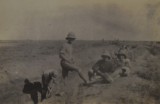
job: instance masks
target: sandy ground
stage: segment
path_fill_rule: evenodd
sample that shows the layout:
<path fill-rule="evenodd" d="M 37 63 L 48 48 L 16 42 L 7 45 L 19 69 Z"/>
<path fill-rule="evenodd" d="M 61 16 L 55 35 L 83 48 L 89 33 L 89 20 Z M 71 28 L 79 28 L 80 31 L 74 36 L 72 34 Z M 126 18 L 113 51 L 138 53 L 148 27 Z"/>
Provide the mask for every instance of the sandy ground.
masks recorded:
<path fill-rule="evenodd" d="M 73 104 L 159 104 L 159 100 L 157 100 L 157 95 L 149 94 L 151 89 L 151 93 L 156 87 L 154 78 L 150 78 L 153 74 L 158 73 L 160 74 L 159 68 L 160 68 L 159 62 L 160 60 L 160 44 L 153 42 L 123 42 L 109 41 L 105 42 L 99 41 L 79 41 L 74 45 L 75 49 L 74 51 L 76 60 L 78 64 L 82 69 L 85 76 L 87 79 L 87 72 L 96 61 L 100 59 L 100 55 L 104 49 L 108 50 L 112 55 L 114 57 L 113 53 L 117 51 L 121 45 L 125 44 L 129 46 L 129 53 L 128 55 L 132 62 L 132 74 L 128 77 L 116 79 L 112 84 L 95 84 L 91 86 L 79 86 L 83 82 L 78 78 L 76 73 L 70 73 L 70 77 L 67 79 L 69 84 L 65 86 L 61 83 L 59 87 L 63 92 L 65 88 L 69 92 L 67 93 L 68 99 L 73 99 Z M 64 41 L 11 41 L 9 45 L 5 43 L 1 42 L 0 53 L 1 66 L 0 75 L 0 93 L 1 91 L 0 98 L 1 104 L 33 104 L 29 96 L 22 93 L 23 85 L 23 79 L 28 78 L 32 81 L 41 81 L 41 75 L 43 71 L 50 69 L 57 70 L 61 73 L 61 68 L 59 64 L 60 60 L 58 56 L 58 52 Z M 65 100 L 65 95 L 59 96 L 55 96 L 54 93 L 52 97 L 40 103 L 41 104 L 64 104 Z M 157 69 L 155 73 L 149 74 L 155 70 L 153 69 Z M 159 79 L 160 77 L 157 75 L 156 79 Z M 160 81 L 156 80 L 156 83 Z M 74 80 L 69 81 L 73 78 Z M 69 97 L 73 95 L 72 92 L 74 97 Z M 160 91 L 159 89 L 156 91 Z"/>

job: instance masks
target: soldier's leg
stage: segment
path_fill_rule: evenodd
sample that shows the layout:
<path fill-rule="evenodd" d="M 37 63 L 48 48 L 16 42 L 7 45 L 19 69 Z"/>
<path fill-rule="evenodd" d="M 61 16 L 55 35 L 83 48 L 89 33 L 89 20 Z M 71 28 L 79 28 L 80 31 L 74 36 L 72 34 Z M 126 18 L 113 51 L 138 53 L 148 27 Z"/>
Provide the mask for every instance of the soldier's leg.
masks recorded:
<path fill-rule="evenodd" d="M 120 77 L 120 73 L 123 71 L 119 68 L 115 70 L 111 75 L 111 76 L 114 80 Z"/>
<path fill-rule="evenodd" d="M 65 87 L 67 83 L 66 84 L 66 79 L 68 75 L 68 71 L 69 73 L 68 68 L 67 70 L 63 64 L 61 64 L 62 68 L 62 82 L 63 86 L 62 84 L 63 88 L 65 88 Z M 66 89 L 64 89 L 64 90 L 65 90 Z"/>
<path fill-rule="evenodd" d="M 97 75 L 101 76 L 104 81 L 108 83 L 112 83 L 113 81 L 112 77 L 107 73 L 96 72 L 97 74 Z"/>
<path fill-rule="evenodd" d="M 78 68 L 77 71 L 80 77 L 84 82 L 85 83 L 87 83 L 87 81 L 84 77 L 81 71 L 82 70 Z"/>
<path fill-rule="evenodd" d="M 73 95 L 76 88 L 76 86 L 75 86 L 77 82 L 76 81 L 75 83 L 76 79 L 72 77 L 76 74 L 77 75 L 77 73 L 75 72 L 71 72 L 67 75 L 69 76 L 65 78 L 65 87 L 64 85 L 65 93 L 65 104 L 72 104 L 73 100 L 74 102 L 74 97 L 76 96 Z M 77 78 L 78 78 L 79 77 L 77 77 Z"/>
<path fill-rule="evenodd" d="M 107 73 L 104 73 L 105 79 L 104 81 L 106 81 L 106 78 L 108 83 L 112 83 L 113 82 L 113 78 Z"/>
<path fill-rule="evenodd" d="M 80 78 L 86 83 L 87 83 L 87 81 L 84 77 L 82 73 L 80 68 L 73 64 L 68 63 L 64 63 L 64 65 L 66 68 L 77 72 Z"/>
<path fill-rule="evenodd" d="M 48 86 L 47 87 L 47 92 L 46 96 L 47 98 L 51 97 L 52 93 L 53 93 L 53 89 L 55 89 L 55 84 L 56 84 L 54 80 L 55 79 L 51 79 L 49 82 Z"/>
<path fill-rule="evenodd" d="M 68 75 L 69 70 L 67 68 L 63 66 L 62 69 L 62 76 L 64 80 Z"/>

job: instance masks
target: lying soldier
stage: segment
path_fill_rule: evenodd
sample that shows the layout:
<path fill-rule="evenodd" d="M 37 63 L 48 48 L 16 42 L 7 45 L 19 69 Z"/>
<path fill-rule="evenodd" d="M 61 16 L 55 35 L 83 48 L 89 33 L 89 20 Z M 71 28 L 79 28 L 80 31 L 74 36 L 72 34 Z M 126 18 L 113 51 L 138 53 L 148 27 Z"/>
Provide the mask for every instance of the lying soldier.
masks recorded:
<path fill-rule="evenodd" d="M 42 78 L 42 84 L 43 88 L 42 93 L 42 100 L 51 96 L 51 93 L 53 89 L 54 84 L 58 84 L 56 83 L 57 73 L 57 72 L 53 70 L 48 70 L 44 72 L 43 71 Z"/>
<path fill-rule="evenodd" d="M 101 59 L 94 64 L 92 68 L 93 69 L 88 72 L 89 80 L 92 81 L 95 76 L 100 76 L 101 79 L 102 77 L 103 81 L 107 82 L 105 83 L 109 83 L 113 82 L 113 80 L 111 76 L 111 75 L 114 71 L 113 63 L 112 63 L 110 54 L 109 53 L 105 51 L 101 56 L 103 58 Z"/>

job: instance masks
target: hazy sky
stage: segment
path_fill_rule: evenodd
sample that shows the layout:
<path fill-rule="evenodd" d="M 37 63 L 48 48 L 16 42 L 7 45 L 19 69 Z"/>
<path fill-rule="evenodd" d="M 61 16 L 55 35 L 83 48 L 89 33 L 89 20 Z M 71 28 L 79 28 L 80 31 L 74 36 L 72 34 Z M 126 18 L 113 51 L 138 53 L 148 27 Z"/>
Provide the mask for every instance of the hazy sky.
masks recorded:
<path fill-rule="evenodd" d="M 136 40 L 160 40 L 160 0 L 0 0 L 0 39 L 4 40 L 17 39 L 64 39 L 67 33 L 71 31 L 75 33 L 78 38 L 87 40 L 90 39 L 113 39 Z"/>

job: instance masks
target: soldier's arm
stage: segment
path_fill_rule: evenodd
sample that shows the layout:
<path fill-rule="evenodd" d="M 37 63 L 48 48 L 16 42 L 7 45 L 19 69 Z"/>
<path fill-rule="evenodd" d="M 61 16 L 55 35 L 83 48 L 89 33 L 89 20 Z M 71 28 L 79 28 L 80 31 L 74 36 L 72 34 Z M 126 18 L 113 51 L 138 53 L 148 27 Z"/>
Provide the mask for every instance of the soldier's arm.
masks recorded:
<path fill-rule="evenodd" d="M 93 65 L 92 69 L 94 72 L 95 73 L 99 72 L 99 61 L 97 62 Z"/>
<path fill-rule="evenodd" d="M 55 83 L 54 78 L 52 76 L 50 80 L 48 83 L 48 84 L 47 88 L 49 92 L 50 92 L 53 86 L 53 83 Z"/>
<path fill-rule="evenodd" d="M 50 82 L 53 83 L 55 83 L 55 79 L 57 78 L 57 72 L 55 71 L 53 71 L 49 73 L 50 78 L 51 78 Z"/>
<path fill-rule="evenodd" d="M 126 64 L 125 62 L 126 66 L 128 66 L 130 69 L 131 67 L 131 63 L 129 59 L 126 59 Z"/>

